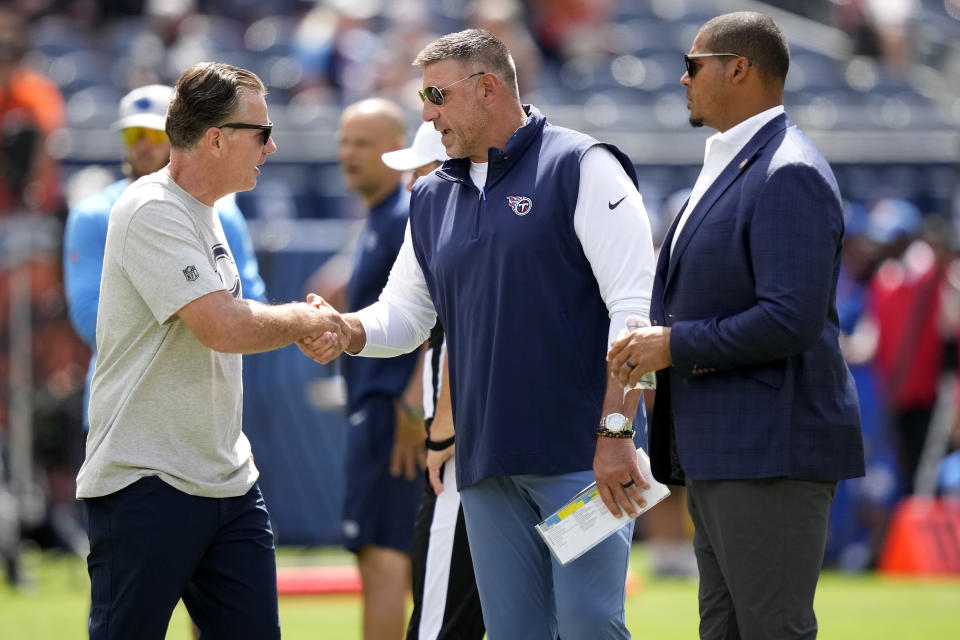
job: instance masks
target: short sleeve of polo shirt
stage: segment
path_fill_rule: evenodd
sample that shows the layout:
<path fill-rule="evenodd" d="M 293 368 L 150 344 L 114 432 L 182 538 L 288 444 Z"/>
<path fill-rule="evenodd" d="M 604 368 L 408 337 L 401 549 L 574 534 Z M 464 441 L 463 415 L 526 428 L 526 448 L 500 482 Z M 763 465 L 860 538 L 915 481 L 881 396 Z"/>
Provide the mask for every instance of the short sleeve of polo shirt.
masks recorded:
<path fill-rule="evenodd" d="M 217 241 L 209 231 L 205 234 L 202 223 L 192 218 L 195 214 L 169 201 L 151 201 L 141 206 L 130 221 L 124 241 L 122 256 L 122 266 L 128 277 L 158 322 L 164 324 L 187 304 L 209 293 L 225 288 L 214 266 L 212 248 Z"/>

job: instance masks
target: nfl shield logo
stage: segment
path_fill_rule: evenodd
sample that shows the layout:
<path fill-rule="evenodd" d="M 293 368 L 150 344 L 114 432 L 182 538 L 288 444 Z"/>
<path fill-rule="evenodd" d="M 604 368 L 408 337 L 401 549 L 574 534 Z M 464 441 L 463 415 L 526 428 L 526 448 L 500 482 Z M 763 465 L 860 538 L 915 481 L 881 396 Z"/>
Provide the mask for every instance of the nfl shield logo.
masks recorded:
<path fill-rule="evenodd" d="M 527 215 L 532 209 L 532 202 L 531 198 L 524 196 L 507 196 L 508 204 L 516 215 L 521 216 Z"/>
<path fill-rule="evenodd" d="M 196 281 L 199 276 L 199 272 L 195 265 L 191 265 L 184 269 L 183 268 L 183 273 L 186 279 L 191 282 Z"/>

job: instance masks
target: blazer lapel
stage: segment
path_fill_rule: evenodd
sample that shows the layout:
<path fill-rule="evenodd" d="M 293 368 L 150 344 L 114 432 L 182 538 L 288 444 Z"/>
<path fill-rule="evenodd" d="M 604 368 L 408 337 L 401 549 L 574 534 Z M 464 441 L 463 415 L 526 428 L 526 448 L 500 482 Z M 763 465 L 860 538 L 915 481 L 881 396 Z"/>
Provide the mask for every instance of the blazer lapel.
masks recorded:
<path fill-rule="evenodd" d="M 716 201 L 739 176 L 752 160 L 774 135 L 793 124 L 785 114 L 781 114 L 762 127 L 747 143 L 741 151 L 734 157 L 704 194 L 687 220 L 669 257 L 669 265 L 663 288 L 669 285 L 679 259 L 694 233 Z"/>
<path fill-rule="evenodd" d="M 660 246 L 660 251 L 657 262 L 652 291 L 650 317 L 652 325 L 665 325 L 665 320 L 663 308 L 663 296 L 665 289 L 666 276 L 671 256 L 671 247 L 673 238 L 680 220 L 689 202 L 689 197 L 680 208 L 674 218 Z"/>

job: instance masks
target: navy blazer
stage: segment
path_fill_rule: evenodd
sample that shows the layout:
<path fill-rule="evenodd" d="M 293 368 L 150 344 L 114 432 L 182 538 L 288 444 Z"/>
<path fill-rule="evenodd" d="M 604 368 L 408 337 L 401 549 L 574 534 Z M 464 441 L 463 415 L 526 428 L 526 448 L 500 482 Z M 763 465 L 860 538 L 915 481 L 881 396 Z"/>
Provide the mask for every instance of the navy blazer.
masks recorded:
<path fill-rule="evenodd" d="M 780 477 L 828 481 L 864 475 L 864 459 L 856 389 L 838 345 L 839 329 L 835 301 L 843 232 L 841 200 L 832 170 L 816 146 L 783 114 L 766 124 L 718 176 L 691 213 L 671 253 L 670 247 L 680 215 L 665 237 L 654 281 L 651 315 L 652 324 L 671 327 L 672 366 L 657 373 L 658 386 L 649 439 L 654 476 L 663 482 L 682 483 L 685 476 L 696 480 Z"/>

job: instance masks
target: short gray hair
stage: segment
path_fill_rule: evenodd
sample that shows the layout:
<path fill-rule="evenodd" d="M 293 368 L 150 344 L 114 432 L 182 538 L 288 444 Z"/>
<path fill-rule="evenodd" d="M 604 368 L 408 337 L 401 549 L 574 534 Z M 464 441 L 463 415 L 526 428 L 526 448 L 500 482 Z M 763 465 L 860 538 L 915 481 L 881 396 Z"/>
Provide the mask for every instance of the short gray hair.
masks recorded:
<path fill-rule="evenodd" d="M 478 67 L 473 71 L 482 71 L 496 75 L 502 83 L 519 95 L 515 64 L 509 51 L 502 41 L 488 31 L 481 29 L 469 29 L 463 31 L 447 34 L 430 43 L 418 54 L 413 62 L 413 66 L 420 68 L 449 59 L 454 59 L 464 64 Z"/>
<path fill-rule="evenodd" d="M 165 128 L 173 149 L 188 149 L 194 146 L 208 128 L 218 126 L 228 121 L 241 107 L 241 92 L 245 90 L 264 95 L 268 92 L 259 77 L 251 71 L 221 62 L 202 62 L 192 66 L 183 73 L 177 83 L 168 109 Z"/>

